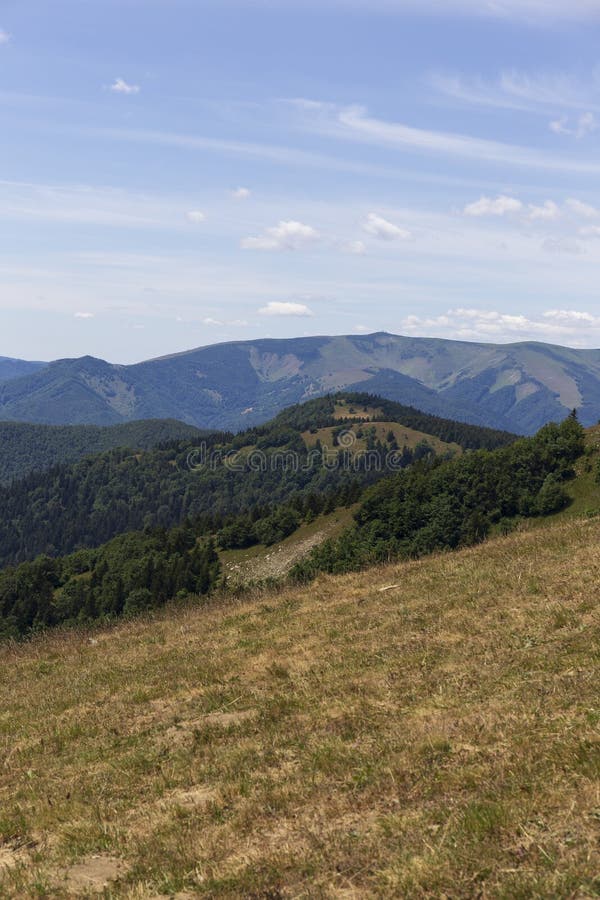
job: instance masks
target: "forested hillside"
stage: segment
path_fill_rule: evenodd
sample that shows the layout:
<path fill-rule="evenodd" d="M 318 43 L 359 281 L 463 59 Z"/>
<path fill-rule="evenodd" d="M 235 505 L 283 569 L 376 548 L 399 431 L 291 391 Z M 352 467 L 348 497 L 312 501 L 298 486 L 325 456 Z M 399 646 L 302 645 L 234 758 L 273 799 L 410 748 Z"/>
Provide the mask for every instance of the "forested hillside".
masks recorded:
<path fill-rule="evenodd" d="M 83 547 L 96 547 L 122 532 L 151 527 L 168 528 L 188 520 L 207 519 L 206 527 L 221 529 L 229 516 L 245 512 L 263 517 L 265 508 L 312 494 L 356 499 L 356 490 L 383 477 L 391 468 L 403 468 L 435 450 L 425 439 L 413 448 L 400 445 L 392 429 L 381 438 L 365 434 L 365 454 L 359 455 L 336 445 L 339 434 L 356 423 L 357 431 L 369 421 L 407 424 L 436 439 L 437 451 L 451 453 L 462 448 L 503 445 L 514 439 L 511 435 L 447 421 L 392 403 L 383 406 L 379 400 L 368 395 L 326 398 L 292 409 L 271 424 L 235 436 L 212 433 L 198 442 L 181 441 L 143 453 L 121 449 L 85 458 L 71 465 L 56 466 L 44 473 L 36 473 L 0 490 L 0 565 L 17 563 L 43 553 L 55 557 Z M 331 447 L 311 448 L 305 432 L 307 426 L 331 426 Z"/>
<path fill-rule="evenodd" d="M 69 426 L 49 426 L 15 422 L 0 422 L 0 485 L 22 478 L 31 472 L 39 472 L 60 464 L 72 462 L 85 456 L 121 447 L 142 450 L 147 450 L 170 441 L 200 439 L 203 433 L 194 427 L 174 420 L 143 420 L 125 424 L 105 427 L 91 425 Z"/>
<path fill-rule="evenodd" d="M 97 550 L 83 550 L 70 556 L 56 559 L 41 557 L 32 562 L 0 572 L 0 639 L 9 637 L 16 638 L 49 627 L 64 624 L 84 624 L 100 619 L 109 619 L 159 607 L 179 594 L 205 595 L 217 584 L 220 573 L 219 559 L 211 540 L 199 540 L 196 531 L 188 525 L 168 532 L 161 530 L 123 534 Z"/>
<path fill-rule="evenodd" d="M 57 559 L 46 555 L 0 572 L 0 634 L 17 637 L 51 625 L 106 619 L 159 606 L 178 594 L 205 594 L 220 582 L 220 569 L 216 549 L 244 548 L 256 543 L 267 545 L 277 543 L 319 514 L 357 501 L 374 474 L 333 470 L 320 466 L 317 473 L 329 475 L 328 490 L 316 490 L 314 480 L 309 488 L 293 492 L 281 495 L 277 503 L 276 478 L 271 482 L 271 497 L 244 508 L 238 515 L 219 516 L 209 511 L 172 529 L 148 526 L 142 531 L 121 535 L 98 549 L 85 549 Z M 584 432 L 575 418 L 570 416 L 563 424 L 546 426 L 535 438 L 523 439 L 497 450 L 479 450 L 445 458 L 424 452 L 407 456 L 404 469 L 367 489 L 356 515 L 356 524 L 338 539 L 325 541 L 292 570 L 292 580 L 306 580 L 323 570 L 336 573 L 395 558 L 419 557 L 437 550 L 454 549 L 483 541 L 494 524 L 502 531 L 511 531 L 516 516 L 524 518 L 546 516 L 564 507 L 568 501 L 564 486 L 573 473 L 573 465 L 584 452 Z M 242 480 L 219 484 L 242 485 L 255 472 L 246 468 L 228 474 Z M 337 416 L 350 410 L 338 400 L 334 408 Z M 267 459 L 278 450 L 269 445 L 262 458 Z M 354 410 L 356 414 L 368 414 L 368 405 Z"/>
<path fill-rule="evenodd" d="M 293 576 L 300 579 L 310 578 L 319 571 L 336 572 L 349 571 L 389 559 L 418 557 L 436 551 L 468 546 L 483 540 L 494 526 L 503 531 L 511 530 L 516 519 L 547 515 L 562 509 L 569 501 L 563 485 L 573 474 L 573 464 L 585 452 L 584 432 L 574 415 L 570 416 L 560 425 L 551 424 L 544 427 L 534 438 L 522 439 L 505 448 L 492 451 L 477 451 L 449 461 L 428 461 L 384 480 L 368 491 L 355 517 L 356 524 L 336 540 L 326 542 L 314 549 L 309 557 L 294 568 Z"/>

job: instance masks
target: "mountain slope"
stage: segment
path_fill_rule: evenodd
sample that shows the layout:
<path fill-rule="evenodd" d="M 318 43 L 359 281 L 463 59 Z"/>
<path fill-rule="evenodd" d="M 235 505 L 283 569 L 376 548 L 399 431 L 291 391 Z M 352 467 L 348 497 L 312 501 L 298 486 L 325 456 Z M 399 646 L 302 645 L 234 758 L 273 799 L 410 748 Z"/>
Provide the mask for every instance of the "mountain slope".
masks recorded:
<path fill-rule="evenodd" d="M 69 463 L 88 455 L 102 452 L 113 448 L 126 447 L 139 450 L 147 450 L 169 441 L 180 440 L 199 440 L 203 433 L 194 427 L 172 420 L 142 420 L 134 422 L 105 427 L 91 425 L 61 426 L 52 426 L 15 422 L 0 422 L 0 484 L 6 484 L 35 471 L 39 472 L 59 464 Z"/>
<path fill-rule="evenodd" d="M 22 360 L 3 357 L 0 357 L 0 383 L 5 382 L 31 374 L 45 367 L 48 364 L 40 362 L 30 362 Z"/>
<path fill-rule="evenodd" d="M 316 507 L 343 494 L 353 496 L 388 472 L 389 453 L 394 466 L 401 468 L 431 453 L 451 453 L 461 449 L 502 446 L 514 440 L 512 435 L 432 417 L 412 409 L 365 395 L 351 395 L 351 399 L 326 397 L 285 411 L 273 422 L 235 436 L 213 432 L 197 440 L 184 439 L 170 445 L 139 453 L 131 449 L 112 450 L 35 474 L 0 488 L 0 566 L 22 561 L 43 553 L 54 557 L 80 548 L 98 546 L 121 532 L 153 527 L 171 527 L 189 519 L 210 521 L 218 529 L 226 517 L 314 495 Z M 379 466 L 368 465 L 360 459 L 346 460 L 331 436 L 330 446 L 324 446 L 322 454 L 313 454 L 303 433 L 312 425 L 345 431 L 350 427 L 345 421 L 365 425 L 365 408 L 373 422 L 389 424 L 383 435 L 370 437 L 371 449 L 378 454 Z M 416 441 L 394 433 L 395 422 L 422 433 Z M 124 429 L 131 431 L 139 427 L 137 423 Z M 323 454 L 334 464 L 325 464 Z M 429 436 L 427 445 L 420 439 Z"/>
<path fill-rule="evenodd" d="M 129 366 L 113 365 L 90 357 L 57 361 L 36 372 L 0 385 L 0 418 L 53 424 L 84 423 L 109 424 L 143 418 L 175 418 L 203 428 L 238 430 L 266 421 L 286 406 L 317 396 L 346 389 L 374 392 L 438 415 L 529 435 L 550 420 L 560 420 L 572 409 L 578 407 L 583 425 L 595 424 L 600 416 L 600 350 L 576 350 L 537 343 L 494 345 L 380 334 L 237 342 L 210 346 Z"/>
<path fill-rule="evenodd" d="M 550 897 L 560 899 L 597 896 L 599 871 L 597 790 L 600 771 L 598 720 L 598 596 L 600 520 L 596 518 L 502 538 L 466 551 L 341 577 L 322 577 L 311 587 L 262 592 L 240 604 L 178 609 L 88 632 L 46 635 L 22 646 L 0 646 L 0 756 L 0 894 L 8 900 L 31 896 L 73 896 L 107 891 L 112 898 L 164 896 L 233 897 Z"/>

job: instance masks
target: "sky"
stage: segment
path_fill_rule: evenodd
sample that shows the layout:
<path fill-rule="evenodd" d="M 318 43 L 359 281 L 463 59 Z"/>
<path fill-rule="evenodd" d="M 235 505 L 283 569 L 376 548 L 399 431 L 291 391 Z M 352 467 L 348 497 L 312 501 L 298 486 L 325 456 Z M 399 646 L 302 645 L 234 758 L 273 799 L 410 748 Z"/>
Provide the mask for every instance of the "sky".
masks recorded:
<path fill-rule="evenodd" d="M 323 334 L 393 333 L 492 342 L 537 340 L 577 347 L 600 347 L 600 1 L 592 0 L 242 0 L 1 0 L 0 13 L 0 355 L 42 360 L 90 354 L 124 364 L 222 341 Z"/>

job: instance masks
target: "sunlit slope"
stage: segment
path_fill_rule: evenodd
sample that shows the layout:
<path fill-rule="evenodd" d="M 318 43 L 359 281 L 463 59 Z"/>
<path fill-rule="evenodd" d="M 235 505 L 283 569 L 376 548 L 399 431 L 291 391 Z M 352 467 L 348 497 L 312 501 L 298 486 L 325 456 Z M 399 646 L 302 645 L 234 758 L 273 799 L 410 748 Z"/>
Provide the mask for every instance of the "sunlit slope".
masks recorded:
<path fill-rule="evenodd" d="M 217 609 L 167 610 L 159 616 L 89 633 L 52 634 L 34 643 L 0 649 L 0 896 L 78 896 L 110 883 L 110 897 L 202 896 L 219 897 L 589 897 L 597 895 L 600 757 L 598 687 L 598 602 L 600 521 L 588 518 L 502 538 L 463 552 L 337 578 L 323 578 L 306 588 L 288 589 Z"/>

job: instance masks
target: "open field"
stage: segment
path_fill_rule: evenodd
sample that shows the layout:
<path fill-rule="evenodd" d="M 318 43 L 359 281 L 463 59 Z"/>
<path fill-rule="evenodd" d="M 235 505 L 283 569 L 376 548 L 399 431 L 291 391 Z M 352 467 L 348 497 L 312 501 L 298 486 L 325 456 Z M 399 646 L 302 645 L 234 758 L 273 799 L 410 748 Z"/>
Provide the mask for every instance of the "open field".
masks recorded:
<path fill-rule="evenodd" d="M 173 609 L 108 628 L 46 635 L 26 645 L 0 647 L 0 897 L 83 897 L 105 891 L 105 897 L 314 897 L 581 898 L 599 896 L 600 762 L 599 638 L 600 519 L 564 520 L 547 529 L 517 533 L 462 552 L 342 577 L 325 577 L 305 588 L 287 588 L 208 608 Z"/>
<path fill-rule="evenodd" d="M 355 452 L 360 451 L 365 452 L 367 445 L 366 432 L 372 430 L 376 439 L 384 442 L 389 432 L 393 433 L 400 448 L 406 447 L 413 450 L 421 443 L 425 442 L 438 454 L 459 454 L 463 452 L 460 445 L 443 441 L 435 436 L 416 430 L 395 422 L 375 422 L 365 419 L 364 423 L 351 423 L 346 426 L 349 433 L 353 435 L 353 440 L 349 448 Z M 308 449 L 314 448 L 318 439 L 324 447 L 331 450 L 335 447 L 333 435 L 337 428 L 331 427 L 324 427 L 312 433 L 308 431 L 301 434 Z"/>

